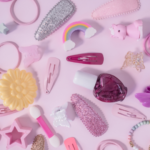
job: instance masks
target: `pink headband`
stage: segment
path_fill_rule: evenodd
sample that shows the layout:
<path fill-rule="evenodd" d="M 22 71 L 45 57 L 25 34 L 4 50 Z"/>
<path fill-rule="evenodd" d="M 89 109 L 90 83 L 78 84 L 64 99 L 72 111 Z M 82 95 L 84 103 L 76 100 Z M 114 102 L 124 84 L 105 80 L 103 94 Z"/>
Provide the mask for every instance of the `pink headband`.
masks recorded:
<path fill-rule="evenodd" d="M 40 12 L 39 4 L 38 4 L 37 0 L 33 0 L 35 3 L 37 7 L 37 14 L 34 20 L 30 22 L 26 23 L 19 20 L 16 16 L 14 12 L 14 6 L 17 0 L 14 0 L 11 5 L 10 10 L 11 15 L 15 22 L 21 25 L 29 25 L 33 23 L 38 19 Z"/>
<path fill-rule="evenodd" d="M 144 51 L 146 54 L 146 55 L 150 56 L 150 54 L 147 49 L 146 47 L 146 43 L 149 49 L 150 47 L 150 34 L 148 34 L 148 35 L 145 39 L 143 44 L 144 50 Z"/>
<path fill-rule="evenodd" d="M 123 150 L 123 149 L 120 145 L 115 142 L 111 140 L 104 140 L 106 141 L 102 141 L 98 147 L 98 149 L 96 150 L 103 150 L 107 147 L 105 146 L 114 145 L 118 147 L 118 150 Z"/>
<path fill-rule="evenodd" d="M 16 65 L 13 69 L 17 68 L 19 66 L 20 62 L 20 55 L 17 44 L 9 41 L 6 42 L 2 43 L 1 42 L 0 47 L 1 47 L 7 44 L 11 44 L 17 49 L 18 55 L 18 61 Z M 7 71 L 0 68 L 0 74 L 4 72 L 8 72 Z"/>

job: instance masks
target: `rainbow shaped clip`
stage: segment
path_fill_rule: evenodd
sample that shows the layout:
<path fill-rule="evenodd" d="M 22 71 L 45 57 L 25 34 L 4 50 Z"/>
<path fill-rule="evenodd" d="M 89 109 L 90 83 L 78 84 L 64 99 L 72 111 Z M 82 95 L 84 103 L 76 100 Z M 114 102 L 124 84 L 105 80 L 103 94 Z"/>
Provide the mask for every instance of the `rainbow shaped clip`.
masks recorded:
<path fill-rule="evenodd" d="M 85 38 L 89 38 L 93 36 L 94 36 L 97 31 L 92 27 L 88 24 L 84 22 L 75 22 L 71 23 L 70 25 L 68 25 L 63 34 L 63 46 L 65 51 L 67 51 L 73 49 L 75 47 L 75 43 L 71 40 L 71 36 L 73 32 L 79 30 L 84 32 L 85 34 Z"/>

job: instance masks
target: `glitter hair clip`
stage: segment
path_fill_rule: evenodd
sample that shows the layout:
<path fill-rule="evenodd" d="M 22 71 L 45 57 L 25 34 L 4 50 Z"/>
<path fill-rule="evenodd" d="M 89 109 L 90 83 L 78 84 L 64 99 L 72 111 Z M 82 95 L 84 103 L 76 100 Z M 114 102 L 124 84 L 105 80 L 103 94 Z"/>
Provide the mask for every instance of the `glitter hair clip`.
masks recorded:
<path fill-rule="evenodd" d="M 146 69 L 145 68 L 143 60 L 143 53 L 141 52 L 137 53 L 131 52 L 130 51 L 126 54 L 124 63 L 121 69 L 123 69 L 127 67 L 128 66 L 134 66 L 132 67 L 136 68 L 136 70 L 140 72 L 142 69 Z"/>
<path fill-rule="evenodd" d="M 106 132 L 108 128 L 107 124 L 106 124 L 100 116 L 87 104 L 82 97 L 77 94 L 73 94 L 71 98 L 72 103 L 76 113 L 86 127 L 92 135 L 96 137 L 100 136 Z"/>
<path fill-rule="evenodd" d="M 61 1 L 57 3 L 49 12 L 43 20 L 35 34 L 35 39 L 40 41 L 41 40 L 45 39 L 47 37 L 59 28 L 65 23 L 66 23 L 67 20 L 71 18 L 71 17 L 75 12 L 76 8 L 74 3 L 72 1 L 68 0 L 59 0 Z"/>

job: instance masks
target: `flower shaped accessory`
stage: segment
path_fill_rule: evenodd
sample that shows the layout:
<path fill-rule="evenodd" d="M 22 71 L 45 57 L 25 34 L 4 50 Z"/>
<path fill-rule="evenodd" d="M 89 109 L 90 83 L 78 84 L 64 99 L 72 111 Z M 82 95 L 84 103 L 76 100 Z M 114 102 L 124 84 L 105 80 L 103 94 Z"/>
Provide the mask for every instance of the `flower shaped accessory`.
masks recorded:
<path fill-rule="evenodd" d="M 0 81 L 0 99 L 4 100 L 3 101 L 4 106 L 6 106 L 10 108 L 8 109 L 20 111 L 21 110 L 28 107 L 28 105 L 33 103 L 36 96 L 37 87 L 36 82 L 31 73 L 28 73 L 24 70 L 20 71 L 19 69 L 13 69 L 15 70 L 9 69 L 6 74 L 3 75 L 1 80 Z"/>
<path fill-rule="evenodd" d="M 129 51 L 127 54 L 126 54 L 124 63 L 121 69 L 123 69 L 127 67 L 128 66 L 132 66 L 136 68 L 138 72 L 139 70 L 139 73 L 142 69 L 146 69 L 145 68 L 143 60 L 143 53 L 142 52 L 138 53 L 134 53 Z"/>

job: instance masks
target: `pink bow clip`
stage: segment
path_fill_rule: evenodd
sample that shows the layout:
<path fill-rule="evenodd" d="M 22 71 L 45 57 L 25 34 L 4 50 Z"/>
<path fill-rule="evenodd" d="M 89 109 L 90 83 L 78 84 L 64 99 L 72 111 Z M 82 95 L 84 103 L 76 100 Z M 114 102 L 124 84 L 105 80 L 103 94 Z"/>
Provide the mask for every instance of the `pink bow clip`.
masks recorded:
<path fill-rule="evenodd" d="M 28 67 L 33 63 L 40 60 L 42 56 L 42 49 L 37 46 L 38 45 L 32 45 L 34 46 L 24 47 L 19 47 L 19 51 L 23 54 L 24 60 L 23 60 L 25 68 L 26 67 Z"/>

